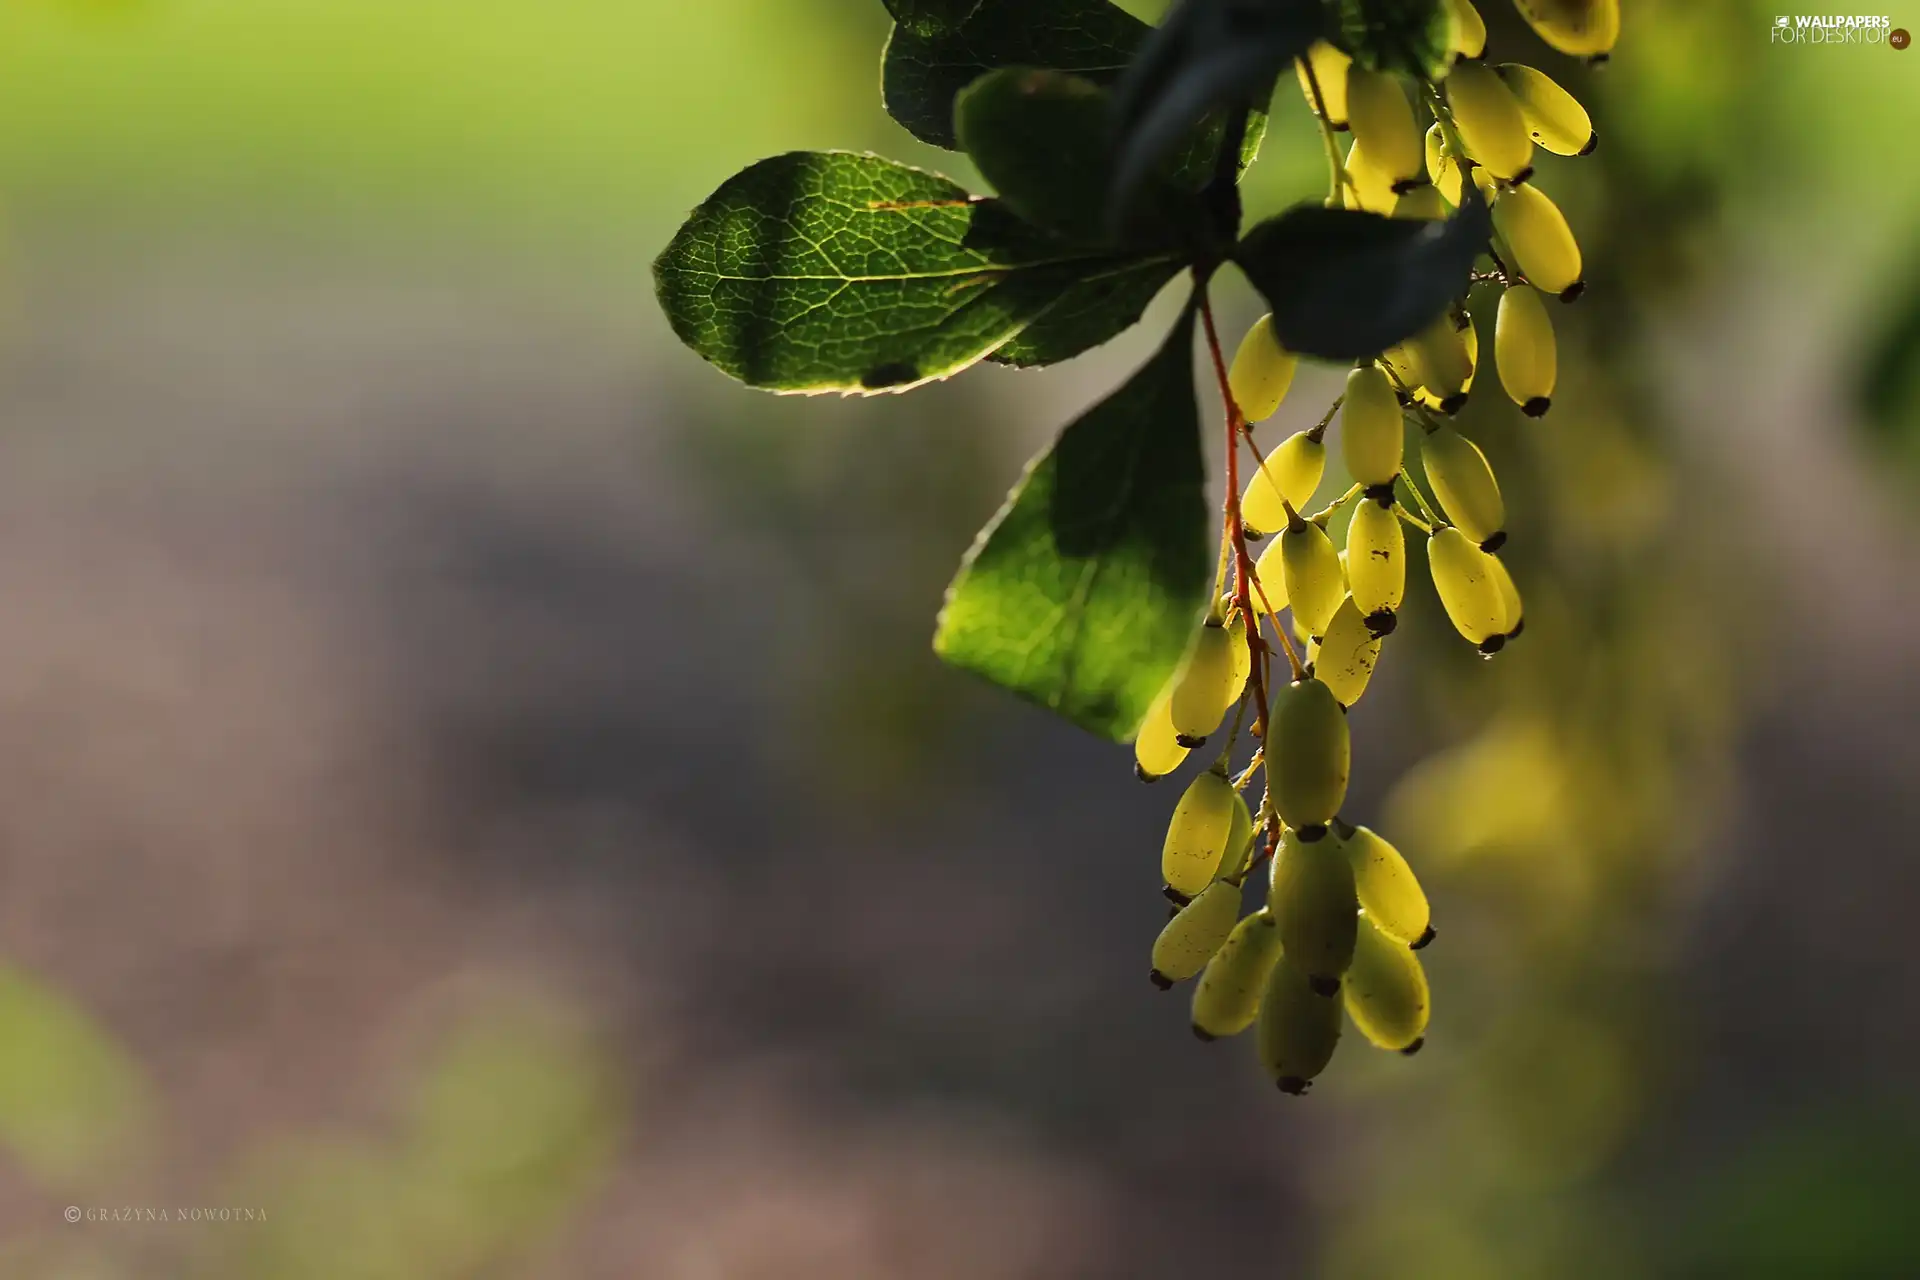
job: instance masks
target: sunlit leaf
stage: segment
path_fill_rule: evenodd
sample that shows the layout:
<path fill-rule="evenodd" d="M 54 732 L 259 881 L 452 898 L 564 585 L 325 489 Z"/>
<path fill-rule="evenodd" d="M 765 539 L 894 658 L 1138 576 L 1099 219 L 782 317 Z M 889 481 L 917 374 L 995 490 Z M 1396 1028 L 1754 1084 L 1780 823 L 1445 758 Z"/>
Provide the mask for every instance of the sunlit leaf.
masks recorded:
<path fill-rule="evenodd" d="M 1074 422 L 1034 464 L 976 543 L 951 587 L 935 640 L 937 653 L 1105 737 L 1127 741 L 1183 656 L 1208 602 L 1214 565 L 1192 370 L 1193 315 L 1189 309 L 1158 354 L 1126 384 Z"/>
<path fill-rule="evenodd" d="M 1086 273 L 1106 264 L 1097 251 L 1069 245 L 1019 222 L 997 202 L 978 200 L 945 178 L 872 156 L 801 151 L 762 161 L 733 178 L 696 210 L 654 266 L 660 303 L 680 340 L 730 375 L 757 388 L 795 392 L 902 390 L 964 369 L 1011 339 Z"/>

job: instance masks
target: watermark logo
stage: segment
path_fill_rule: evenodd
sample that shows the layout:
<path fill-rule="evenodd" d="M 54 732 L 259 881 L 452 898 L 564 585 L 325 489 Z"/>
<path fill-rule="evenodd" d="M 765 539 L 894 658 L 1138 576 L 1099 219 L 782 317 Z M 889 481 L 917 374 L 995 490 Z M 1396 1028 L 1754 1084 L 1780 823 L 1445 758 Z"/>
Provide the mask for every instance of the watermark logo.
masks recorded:
<path fill-rule="evenodd" d="M 263 1224 L 268 1221 L 265 1207 L 132 1205 L 87 1206 L 71 1205 L 65 1208 L 63 1215 L 67 1223 L 157 1223 L 184 1224 L 246 1223 Z"/>
<path fill-rule="evenodd" d="M 1778 15 L 1770 32 L 1770 43 L 1792 45 L 1887 45 L 1903 50 L 1911 41 L 1905 29 L 1894 29 L 1891 17 L 1867 15 L 1798 15 Z"/>

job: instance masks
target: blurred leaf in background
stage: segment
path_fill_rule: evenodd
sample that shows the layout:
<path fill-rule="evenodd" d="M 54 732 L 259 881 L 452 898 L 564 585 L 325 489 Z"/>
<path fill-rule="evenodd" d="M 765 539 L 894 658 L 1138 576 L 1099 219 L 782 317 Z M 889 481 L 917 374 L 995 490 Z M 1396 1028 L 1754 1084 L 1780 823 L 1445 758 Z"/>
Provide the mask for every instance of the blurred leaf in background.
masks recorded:
<path fill-rule="evenodd" d="M 153 1099 L 141 1065 L 93 1017 L 62 992 L 16 966 L 0 965 L 0 1144 L 39 1184 L 50 1190 L 72 1191 L 98 1185 L 135 1158 L 149 1137 Z"/>
<path fill-rule="evenodd" d="M 611 1171 L 626 1132 L 617 1072 L 576 1014 L 553 1001 L 515 997 L 465 1015 L 439 1040 L 418 1073 L 400 1132 L 391 1140 L 357 1138 L 338 1133 L 279 1140 L 232 1176 L 226 1202 L 263 1208 L 266 1224 L 212 1238 L 207 1274 L 259 1280 L 448 1280 L 521 1265 L 579 1211 Z"/>
<path fill-rule="evenodd" d="M 1881 308 L 1877 321 L 1869 331 L 1855 391 L 1856 406 L 1870 444 L 1887 457 L 1912 469 L 1920 466 L 1920 257 L 1914 266 L 1894 276 L 1900 287 Z"/>

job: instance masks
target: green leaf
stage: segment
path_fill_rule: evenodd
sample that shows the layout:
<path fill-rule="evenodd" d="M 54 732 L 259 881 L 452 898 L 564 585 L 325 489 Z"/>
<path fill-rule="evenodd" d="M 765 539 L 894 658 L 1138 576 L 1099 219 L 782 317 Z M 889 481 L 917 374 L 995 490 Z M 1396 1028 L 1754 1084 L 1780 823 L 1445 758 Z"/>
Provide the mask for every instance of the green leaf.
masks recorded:
<path fill-rule="evenodd" d="M 1271 97 L 1275 79 L 1323 33 L 1327 18 L 1319 0 L 1185 0 L 1154 34 L 1115 91 L 1119 118 L 1115 194 L 1122 206 L 1130 202 L 1146 175 L 1206 118 L 1251 106 L 1262 109 Z"/>
<path fill-rule="evenodd" d="M 976 199 L 945 178 L 869 155 L 799 152 L 767 159 L 733 177 L 695 211 L 654 265 L 658 298 L 677 336 L 724 372 L 754 387 L 787 392 L 903 390 L 960 371 L 1009 341 L 1084 276 L 1109 266 L 1112 257 L 1064 243 L 1023 224 L 996 201 Z"/>
<path fill-rule="evenodd" d="M 948 594 L 934 643 L 940 655 L 1117 742 L 1130 739 L 1184 654 L 1208 604 L 1215 566 L 1193 382 L 1193 313 L 1190 307 L 1157 355 L 1123 387 L 1081 417 L 1034 464 L 972 548 Z"/>
<path fill-rule="evenodd" d="M 1464 184 L 1465 202 L 1452 218 L 1442 221 L 1393 219 L 1369 212 L 1302 205 L 1253 228 L 1234 251 L 1233 259 L 1272 307 L 1274 331 L 1284 347 L 1302 354 L 1340 361 L 1368 358 L 1418 332 L 1467 290 L 1474 261 L 1485 248 L 1492 232 L 1489 213 L 1476 185 Z"/>
<path fill-rule="evenodd" d="M 1371 69 L 1397 72 L 1418 78 L 1439 78 L 1451 64 L 1451 16 L 1445 0 L 1339 0 L 1339 44 L 1360 64 Z"/>
<path fill-rule="evenodd" d="M 1024 368 L 1046 366 L 1070 359 L 1108 341 L 1138 322 L 1146 307 L 1185 264 L 1177 258 L 1163 257 L 1129 261 L 1088 277 L 1075 284 L 1026 329 L 988 357 L 994 362 Z"/>
<path fill-rule="evenodd" d="M 1876 333 L 1865 343 L 1866 357 L 1859 369 L 1854 390 L 1860 420 L 1876 443 L 1911 461 L 1920 462 L 1920 270 L 1915 270 L 1904 283 L 1903 294 L 1875 324 Z"/>
<path fill-rule="evenodd" d="M 1174 179 L 1197 190 L 1213 177 L 1219 148 L 1224 139 L 1227 111 L 1214 111 L 1207 116 L 1200 128 L 1192 133 L 1188 142 L 1177 149 L 1171 167 Z M 1268 127 L 1268 112 L 1263 106 L 1251 109 L 1241 145 L 1239 170 L 1243 175 L 1257 158 Z"/>
<path fill-rule="evenodd" d="M 1003 67 L 1020 66 L 1067 71 L 1102 84 L 1113 82 L 1152 29 L 1104 0 L 984 0 L 968 19 L 954 30 L 929 35 L 896 25 L 883 60 L 883 93 L 887 112 L 917 138 L 943 148 L 955 148 L 954 103 L 958 94 L 984 73 Z"/>
<path fill-rule="evenodd" d="M 963 24 L 980 5 L 981 0 L 886 0 L 886 8 L 903 28 L 921 35 L 935 35 L 954 30 Z"/>
<path fill-rule="evenodd" d="M 1195 184 L 1168 165 L 1146 183 L 1129 218 L 1117 228 L 1110 209 L 1112 116 L 1109 94 L 1093 82 L 1064 72 L 1025 68 L 1006 68 L 983 75 L 960 94 L 955 109 L 958 138 L 982 174 L 1008 206 L 1029 221 L 1083 243 L 1114 241 L 1130 249 L 1184 244 L 1217 252 L 1225 248 Z M 1197 132 L 1194 146 L 1209 169 L 1223 142 L 1223 129 Z"/>
<path fill-rule="evenodd" d="M 957 97 L 954 113 L 957 139 L 983 176 L 1010 208 L 1031 222 L 1082 241 L 1100 241 L 1105 235 L 1111 116 L 1107 94 L 1093 82 L 1064 72 L 1008 67 L 980 77 Z"/>

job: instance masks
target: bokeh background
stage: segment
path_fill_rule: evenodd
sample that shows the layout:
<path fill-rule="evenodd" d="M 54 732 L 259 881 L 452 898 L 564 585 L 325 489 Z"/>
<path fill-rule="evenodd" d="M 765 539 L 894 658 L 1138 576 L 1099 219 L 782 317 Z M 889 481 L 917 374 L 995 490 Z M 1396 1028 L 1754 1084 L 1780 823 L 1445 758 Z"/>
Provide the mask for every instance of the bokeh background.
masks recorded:
<path fill-rule="evenodd" d="M 1315 1277 L 1920 1276 L 1920 948 L 1920 640 L 1920 51 L 1771 46 L 1773 10 L 1731 0 L 1633 0 L 1614 65 L 1595 75 L 1552 55 L 1492 0 L 1495 56 L 1538 63 L 1589 99 L 1604 139 L 1595 157 L 1541 164 L 1587 247 L 1591 290 L 1562 320 L 1563 389 L 1546 421 L 1523 421 L 1489 384 L 1465 416 L 1507 480 L 1529 637 L 1493 664 L 1465 653 L 1421 590 L 1356 723 L 1354 812 L 1405 847 L 1437 899 L 1435 1027 L 1418 1060 L 1348 1046 L 1306 1103 L 1274 1095 L 1245 1046 L 1194 1043 L 1183 1000 L 1145 982 L 1168 790 L 1135 785 L 1128 758 L 935 663 L 927 640 L 951 568 L 1032 451 L 1151 349 L 1151 327 L 1045 375 L 984 368 L 905 398 L 782 401 L 738 389 L 671 341 L 647 269 L 684 213 L 737 168 L 784 148 L 863 147 L 973 177 L 889 123 L 878 105 L 879 0 L 5 0 L 0 5 L 0 204 L 5 210 L 0 483 L 0 1276 L 48 1278 L 854 1280 L 1265 1275 Z M 1252 199 L 1259 212 L 1320 192 L 1324 162 L 1304 108 L 1285 84 Z M 1269 440 L 1319 416 L 1340 373 L 1303 375 Z M 1236 325 L 1256 308 L 1231 281 L 1221 303 Z"/>

